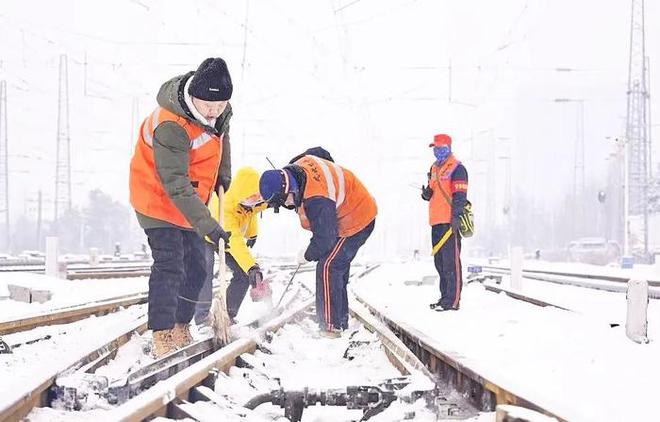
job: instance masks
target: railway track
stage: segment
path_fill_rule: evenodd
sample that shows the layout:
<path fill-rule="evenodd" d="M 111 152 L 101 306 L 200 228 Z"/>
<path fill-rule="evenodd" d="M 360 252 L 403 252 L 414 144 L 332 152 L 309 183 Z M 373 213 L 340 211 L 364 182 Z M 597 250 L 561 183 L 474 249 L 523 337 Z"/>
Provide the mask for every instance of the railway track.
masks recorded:
<path fill-rule="evenodd" d="M 146 303 L 148 297 L 146 292 L 116 297 L 80 305 L 73 306 L 56 309 L 32 315 L 24 316 L 10 320 L 0 321 L 0 335 L 5 335 L 30 330 L 35 328 L 57 324 L 66 324 L 87 318 L 93 315 L 99 316 L 114 312 L 122 308 L 139 304 Z"/>
<path fill-rule="evenodd" d="M 602 276 L 598 275 L 557 271 L 527 270 L 523 270 L 523 277 L 530 279 L 562 285 L 567 285 L 598 290 L 621 293 L 627 292 L 627 285 L 629 278 L 618 276 Z M 498 276 L 511 274 L 511 270 L 507 267 L 485 265 L 478 265 L 484 273 Z M 656 280 L 647 280 L 649 287 L 649 298 L 654 299 L 660 299 L 660 281 Z"/>
<path fill-rule="evenodd" d="M 146 303 L 148 299 L 147 291 L 100 300 L 83 304 L 54 309 L 8 320 L 0 321 L 0 336 L 29 330 L 40 327 L 58 324 L 65 324 L 70 323 L 93 316 L 102 316 L 130 306 Z M 122 268 L 116 272 L 93 273 L 87 274 L 93 278 L 110 278 L 126 276 L 131 277 L 148 276 L 148 271 L 145 275 L 140 268 L 126 274 Z M 293 265 L 282 265 L 275 267 L 280 270 L 295 269 Z M 299 273 L 313 271 L 312 267 L 299 269 Z"/>
<path fill-rule="evenodd" d="M 355 319 L 378 338 L 387 357 L 403 378 L 399 378 L 350 386 L 342 389 L 311 389 L 287 390 L 283 387 L 259 395 L 248 401 L 236 404 L 223 393 L 222 383 L 227 382 L 226 373 L 237 370 L 236 366 L 258 368 L 262 364 L 257 355 L 269 354 L 269 342 L 280 327 L 309 318 L 314 299 L 294 301 L 293 295 L 285 306 L 289 310 L 270 320 L 246 337 L 240 338 L 220 349 L 214 349 L 211 342 L 203 340 L 171 358 L 167 364 L 160 363 L 153 368 L 148 365 L 126 377 L 126 382 L 110 390 L 106 384 L 105 393 L 113 407 L 102 416 L 108 420 L 137 421 L 159 416 L 204 420 L 209 411 L 221 419 L 226 411 L 249 412 L 241 407 L 256 408 L 263 403 L 281 407 L 292 421 L 299 420 L 305 407 L 314 404 L 352 406 L 367 415 L 384 411 L 390 404 L 413 398 L 426 400 L 427 405 L 448 417 L 480 411 L 494 411 L 498 404 L 522 406 L 562 419 L 524 398 L 524 394 L 504 389 L 463 364 L 449 352 L 441 350 L 434 341 L 415 329 L 391 318 L 358 296 L 351 304 L 350 311 Z M 40 381 L 38 387 L 23 394 L 8 407 L 0 408 L 0 420 L 20 420 L 36 408 L 53 405 L 53 397 L 68 397 L 68 402 L 59 402 L 59 407 L 71 412 L 81 407 L 78 391 L 79 382 L 70 383 L 72 374 L 86 374 L 72 379 L 85 379 L 87 389 L 99 389 L 103 382 L 87 376 L 107 364 L 130 339 L 147 329 L 141 320 L 101 347 L 91 351 Z M 411 374 L 422 375 L 434 387 L 417 389 L 411 397 L 397 391 L 409 386 Z M 354 278 L 359 278 L 375 268 L 370 266 Z M 261 373 L 269 379 L 274 379 L 276 374 Z"/>

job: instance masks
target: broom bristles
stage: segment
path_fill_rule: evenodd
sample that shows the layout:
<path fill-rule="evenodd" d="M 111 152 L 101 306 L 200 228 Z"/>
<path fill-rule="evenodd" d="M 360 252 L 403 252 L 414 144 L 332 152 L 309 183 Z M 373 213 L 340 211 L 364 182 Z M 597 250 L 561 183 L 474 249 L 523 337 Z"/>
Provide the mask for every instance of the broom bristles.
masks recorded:
<path fill-rule="evenodd" d="M 220 294 L 215 294 L 211 305 L 212 327 L 216 344 L 221 347 L 229 343 L 230 341 L 230 328 L 231 322 L 229 318 L 224 297 Z"/>

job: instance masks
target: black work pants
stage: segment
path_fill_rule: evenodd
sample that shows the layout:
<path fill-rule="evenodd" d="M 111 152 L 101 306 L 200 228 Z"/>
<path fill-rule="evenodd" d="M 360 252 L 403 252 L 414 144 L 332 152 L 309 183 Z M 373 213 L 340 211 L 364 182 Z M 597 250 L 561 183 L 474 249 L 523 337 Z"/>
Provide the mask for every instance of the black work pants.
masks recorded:
<path fill-rule="evenodd" d="M 153 330 L 172 329 L 175 323 L 189 323 L 193 317 L 195 301 L 199 295 L 199 291 L 206 277 L 206 243 L 196 232 L 170 227 L 162 228 L 144 229 L 152 252 L 153 263 L 149 280 L 148 311 L 148 327 Z"/>

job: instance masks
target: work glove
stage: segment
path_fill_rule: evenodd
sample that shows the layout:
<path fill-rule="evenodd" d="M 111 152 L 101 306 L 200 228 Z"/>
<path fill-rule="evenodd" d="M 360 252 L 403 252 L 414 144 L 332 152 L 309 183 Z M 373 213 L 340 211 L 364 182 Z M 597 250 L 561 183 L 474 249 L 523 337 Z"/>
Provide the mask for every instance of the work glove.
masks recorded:
<path fill-rule="evenodd" d="M 216 191 L 221 185 L 224 190 L 225 193 L 229 190 L 231 183 L 231 177 L 226 175 L 219 175 L 218 178 L 216 185 Z"/>
<path fill-rule="evenodd" d="M 456 217 L 452 217 L 451 222 L 451 227 L 453 231 L 454 234 L 460 234 L 460 228 L 461 226 L 460 217 L 454 216 Z"/>
<path fill-rule="evenodd" d="M 247 247 L 252 248 L 255 244 L 257 239 L 256 235 L 255 237 L 250 237 L 252 238 L 247 239 L 246 243 Z"/>
<path fill-rule="evenodd" d="M 297 262 L 299 265 L 303 265 L 309 262 L 305 257 L 306 248 L 299 250 L 297 257 Z"/>
<path fill-rule="evenodd" d="M 219 248 L 220 240 L 223 239 L 225 244 L 225 249 L 229 249 L 229 240 L 231 236 L 231 232 L 225 232 L 218 224 L 207 236 L 207 241 L 213 245 L 216 252 L 219 253 Z"/>
<path fill-rule="evenodd" d="M 426 201 L 429 201 L 431 198 L 433 194 L 433 190 L 428 185 L 426 186 L 423 185 L 421 189 L 422 189 L 421 198 Z"/>
<path fill-rule="evenodd" d="M 250 285 L 254 288 L 257 284 L 263 280 L 263 275 L 258 265 L 254 265 L 248 270 L 247 274 Z"/>

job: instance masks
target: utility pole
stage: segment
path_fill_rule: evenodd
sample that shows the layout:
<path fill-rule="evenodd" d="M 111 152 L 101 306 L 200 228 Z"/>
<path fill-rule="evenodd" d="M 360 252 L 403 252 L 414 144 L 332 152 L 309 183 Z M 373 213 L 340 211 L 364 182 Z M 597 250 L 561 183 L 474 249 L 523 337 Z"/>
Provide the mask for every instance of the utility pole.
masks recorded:
<path fill-rule="evenodd" d="M 60 55 L 59 72 L 58 110 L 57 133 L 56 173 L 55 184 L 55 202 L 54 200 L 56 232 L 59 232 L 59 226 L 58 221 L 62 214 L 71 209 L 71 174 L 70 151 L 69 119 L 68 82 L 67 55 Z"/>
<path fill-rule="evenodd" d="M 42 219 L 42 192 L 40 189 L 38 192 L 37 217 L 37 221 L 36 240 L 37 250 L 41 250 L 40 245 L 41 247 Z"/>
<path fill-rule="evenodd" d="M 585 156 L 584 133 L 584 99 L 560 98 L 554 98 L 555 103 L 573 103 L 577 104 L 576 135 L 574 146 L 573 191 L 573 203 L 577 205 L 577 213 L 572 224 L 571 230 L 574 237 L 578 237 L 584 234 L 579 232 L 584 225 L 585 219 L 583 212 L 583 207 L 582 199 L 585 189 Z"/>
<path fill-rule="evenodd" d="M 632 215 L 641 216 L 644 248 L 644 256 L 648 257 L 648 191 L 650 163 L 649 114 L 649 98 L 647 58 L 645 52 L 645 33 L 644 0 L 632 0 L 631 7 L 629 66 L 628 80 L 626 133 L 625 146 L 628 158 L 627 163 L 626 175 L 628 182 L 628 198 L 624 199 L 627 204 L 627 211 Z M 628 232 L 628 221 L 624 231 Z"/>
<path fill-rule="evenodd" d="M 10 247 L 9 197 L 8 170 L 8 148 L 7 125 L 7 89 L 6 80 L 0 81 L 0 213 L 4 213 L 5 219 L 5 242 L 4 247 L 5 251 L 9 251 Z"/>

